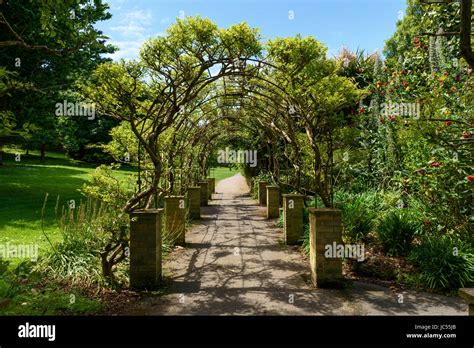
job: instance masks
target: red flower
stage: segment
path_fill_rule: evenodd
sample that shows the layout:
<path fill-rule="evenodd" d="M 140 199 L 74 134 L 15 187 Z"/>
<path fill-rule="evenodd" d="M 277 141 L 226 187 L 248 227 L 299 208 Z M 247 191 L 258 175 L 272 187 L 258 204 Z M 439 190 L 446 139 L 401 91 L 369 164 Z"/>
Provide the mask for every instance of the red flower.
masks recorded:
<path fill-rule="evenodd" d="M 431 165 L 431 167 L 438 167 L 442 164 L 439 162 L 432 162 Z"/>
<path fill-rule="evenodd" d="M 474 183 L 474 175 L 469 175 L 468 177 L 467 175 L 467 180 L 473 183 Z"/>
<path fill-rule="evenodd" d="M 364 113 L 365 111 L 365 109 L 364 108 L 360 108 L 358 111 L 358 113 Z"/>
<path fill-rule="evenodd" d="M 445 123 L 446 126 L 448 126 L 452 125 L 452 121 L 451 120 L 447 120 Z"/>
<path fill-rule="evenodd" d="M 392 115 L 387 116 L 389 117 L 390 121 L 392 121 L 392 122 L 396 120 L 396 116 Z"/>
<path fill-rule="evenodd" d="M 463 133 L 463 138 L 468 138 L 472 136 L 473 136 L 473 134 L 465 133 Z"/>
<path fill-rule="evenodd" d="M 402 81 L 402 85 L 405 87 L 409 84 L 405 81 Z"/>

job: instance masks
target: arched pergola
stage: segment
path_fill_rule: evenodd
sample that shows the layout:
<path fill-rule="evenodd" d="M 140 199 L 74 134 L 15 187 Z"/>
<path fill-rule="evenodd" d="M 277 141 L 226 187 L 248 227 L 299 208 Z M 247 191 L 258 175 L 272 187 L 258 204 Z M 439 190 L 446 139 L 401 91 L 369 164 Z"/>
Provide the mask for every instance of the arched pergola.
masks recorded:
<path fill-rule="evenodd" d="M 305 132 L 314 154 L 315 185 L 326 205 L 330 205 L 330 176 L 324 175 L 332 164 L 322 162 L 317 138 L 329 134 L 331 125 L 324 121 L 325 113 L 317 98 L 308 91 L 327 71 L 331 71 L 331 64 L 325 62 L 325 49 L 316 40 L 302 44 L 305 40 L 297 37 L 293 43 L 297 50 L 303 50 L 302 57 L 278 50 L 263 53 L 264 49 L 258 31 L 243 24 L 234 25 L 227 29 L 219 29 L 209 20 L 196 17 L 189 17 L 171 26 L 166 36 L 145 42 L 140 54 L 140 61 L 132 61 L 106 65 L 100 68 L 96 74 L 97 82 L 85 91 L 86 98 L 96 103 L 99 113 L 127 122 L 139 144 L 139 160 L 145 158 L 149 179 L 142 184 L 140 178 L 137 192 L 129 200 L 124 208 L 125 212 L 152 207 L 157 197 L 167 190 L 159 187 L 164 168 L 160 148 L 162 135 L 171 130 L 182 132 L 181 137 L 191 134 L 194 126 L 197 141 L 194 145 L 204 142 L 203 151 L 212 152 L 212 140 L 218 139 L 218 134 L 211 135 L 217 126 L 221 128 L 223 119 L 233 122 L 237 120 L 219 114 L 223 106 L 231 102 L 238 107 L 258 110 L 253 125 L 276 137 L 280 137 L 293 147 L 295 153 L 286 157 L 295 161 L 295 168 L 298 172 L 299 149 L 292 132 Z M 314 75 L 295 76 L 309 66 L 308 72 L 314 71 Z M 177 146 L 179 138 L 173 138 Z M 203 152 L 204 159 L 203 168 L 207 165 Z"/>

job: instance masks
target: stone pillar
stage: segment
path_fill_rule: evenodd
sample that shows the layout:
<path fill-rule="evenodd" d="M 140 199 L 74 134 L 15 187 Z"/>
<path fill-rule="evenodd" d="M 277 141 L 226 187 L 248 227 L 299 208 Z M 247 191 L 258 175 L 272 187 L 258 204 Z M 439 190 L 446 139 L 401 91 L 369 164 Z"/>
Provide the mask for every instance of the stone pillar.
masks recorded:
<path fill-rule="evenodd" d="M 188 187 L 187 195 L 188 203 L 188 210 L 189 218 L 192 219 L 200 219 L 200 208 L 201 204 L 200 201 L 201 187 L 199 186 L 194 186 L 192 187 Z"/>
<path fill-rule="evenodd" d="M 215 190 L 215 178 L 209 178 L 207 179 L 209 183 L 209 190 L 211 194 L 210 198 L 212 199 L 212 194 L 216 193 Z"/>
<path fill-rule="evenodd" d="M 161 234 L 162 222 L 162 213 L 163 209 L 151 209 L 147 210 L 140 210 L 130 213 L 130 287 L 140 289 L 151 289 L 157 286 L 161 280 L 162 268 L 162 238 Z"/>
<path fill-rule="evenodd" d="M 208 204 L 208 187 L 209 183 L 207 181 L 203 181 L 198 183 L 201 189 L 200 194 L 200 200 L 201 206 L 207 206 Z"/>
<path fill-rule="evenodd" d="M 314 208 L 309 208 L 310 222 L 310 259 L 311 275 L 313 284 L 318 287 L 335 285 L 343 279 L 342 274 L 342 259 L 336 257 L 334 246 L 342 245 L 342 235 L 341 212 L 339 209 L 327 208 L 318 209 Z M 331 246 L 332 250 L 331 257 L 325 257 L 326 246 Z"/>
<path fill-rule="evenodd" d="M 465 299 L 468 304 L 468 315 L 470 316 L 474 316 L 474 288 L 460 288 L 459 290 L 458 288 L 458 293 L 461 297 Z"/>
<path fill-rule="evenodd" d="M 185 215 L 186 211 L 185 202 L 185 196 L 169 196 L 164 198 L 165 222 L 165 230 L 167 234 L 175 244 L 183 246 L 185 245 Z"/>
<path fill-rule="evenodd" d="M 285 244 L 292 245 L 300 243 L 300 240 L 303 235 L 304 226 L 303 219 L 304 199 L 304 195 L 294 194 L 283 194 L 283 207 L 284 229 L 284 238 Z"/>
<path fill-rule="evenodd" d="M 206 179 L 208 183 L 208 199 L 210 200 L 212 199 L 212 195 L 214 192 L 213 183 L 214 179 L 212 178 L 208 178 Z"/>
<path fill-rule="evenodd" d="M 260 205 L 266 205 L 266 196 L 267 192 L 266 191 L 266 187 L 267 183 L 263 181 L 260 181 L 258 184 L 258 200 Z"/>
<path fill-rule="evenodd" d="M 267 192 L 266 196 L 267 214 L 267 218 L 269 219 L 274 218 L 278 218 L 279 216 L 280 198 L 280 194 L 279 187 L 274 185 L 270 185 L 265 187 Z"/>

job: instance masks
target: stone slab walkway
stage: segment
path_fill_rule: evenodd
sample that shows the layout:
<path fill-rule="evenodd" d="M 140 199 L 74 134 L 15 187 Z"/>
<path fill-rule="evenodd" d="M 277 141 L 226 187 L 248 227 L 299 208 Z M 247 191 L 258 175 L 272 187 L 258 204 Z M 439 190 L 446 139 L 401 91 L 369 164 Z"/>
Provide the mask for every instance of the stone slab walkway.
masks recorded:
<path fill-rule="evenodd" d="M 171 277 L 170 287 L 164 296 L 147 296 L 126 308 L 122 314 L 133 315 L 467 315 L 467 306 L 462 299 L 412 291 L 403 291 L 403 303 L 399 303 L 399 295 L 384 287 L 354 281 L 353 287 L 343 290 L 315 289 L 309 282 L 310 276 L 308 260 L 295 248 L 281 245 L 282 233 L 273 221 L 265 220 L 265 207 L 260 207 L 249 195 L 249 189 L 243 177 L 239 174 L 218 183 L 211 205 L 202 209 L 202 220 L 195 222 L 186 235 L 187 248 L 173 251 L 164 264 L 165 274 Z"/>

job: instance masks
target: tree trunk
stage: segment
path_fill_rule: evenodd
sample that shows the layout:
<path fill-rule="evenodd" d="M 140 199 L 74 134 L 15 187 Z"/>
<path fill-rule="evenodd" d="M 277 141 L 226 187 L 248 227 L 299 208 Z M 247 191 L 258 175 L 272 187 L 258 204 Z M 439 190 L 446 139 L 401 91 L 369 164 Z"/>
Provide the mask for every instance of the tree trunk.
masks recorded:
<path fill-rule="evenodd" d="M 101 256 L 102 272 L 104 277 L 107 278 L 111 278 L 113 275 L 112 270 L 113 264 L 109 263 L 107 259 L 108 254 L 106 253 L 102 253 Z"/>
<path fill-rule="evenodd" d="M 330 194 L 328 191 L 327 178 L 327 174 L 326 176 L 322 175 L 321 169 L 322 165 L 321 155 L 318 146 L 314 143 L 312 147 L 313 151 L 314 163 L 313 167 L 314 173 L 314 179 L 315 193 L 319 195 L 325 207 L 332 207 L 330 196 Z"/>
<path fill-rule="evenodd" d="M 43 142 L 40 146 L 40 158 L 41 162 L 44 162 L 45 160 L 45 148 L 46 146 Z"/>

